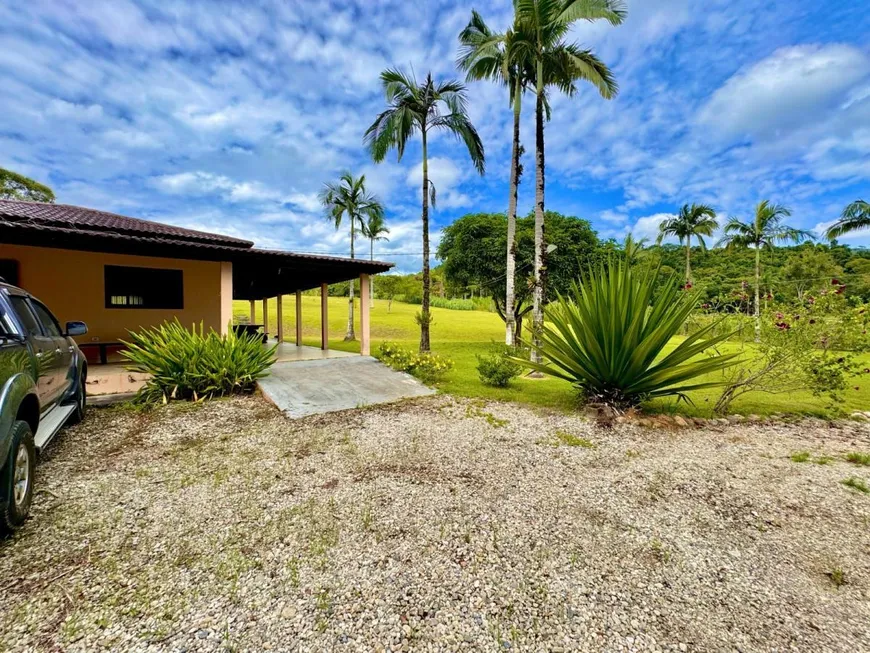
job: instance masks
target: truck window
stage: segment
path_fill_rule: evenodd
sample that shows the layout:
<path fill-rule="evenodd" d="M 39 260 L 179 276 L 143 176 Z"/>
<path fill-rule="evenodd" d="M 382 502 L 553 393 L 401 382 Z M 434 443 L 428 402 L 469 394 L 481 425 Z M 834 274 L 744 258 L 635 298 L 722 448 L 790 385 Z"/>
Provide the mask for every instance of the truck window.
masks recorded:
<path fill-rule="evenodd" d="M 38 321 L 32 312 L 25 297 L 10 294 L 9 299 L 15 312 L 25 329 L 25 335 L 38 337 L 43 335 Z"/>
<path fill-rule="evenodd" d="M 14 325 L 2 304 L 0 304 L 0 337 L 5 337 L 16 333 Z"/>
<path fill-rule="evenodd" d="M 63 333 L 56 319 L 50 311 L 41 302 L 31 299 L 30 304 L 34 311 L 45 332 L 52 337 L 61 337 Z"/>

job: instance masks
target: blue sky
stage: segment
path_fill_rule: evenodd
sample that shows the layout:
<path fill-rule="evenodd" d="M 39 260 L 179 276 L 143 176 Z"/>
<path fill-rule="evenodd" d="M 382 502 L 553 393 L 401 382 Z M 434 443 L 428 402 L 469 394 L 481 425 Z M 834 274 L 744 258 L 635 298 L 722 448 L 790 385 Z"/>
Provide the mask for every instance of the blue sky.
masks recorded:
<path fill-rule="evenodd" d="M 376 255 L 406 270 L 419 269 L 419 147 L 410 148 L 401 162 L 371 163 L 362 145 L 362 134 L 384 104 L 377 78 L 383 67 L 399 66 L 442 77 L 455 76 L 456 37 L 475 7 L 496 29 L 508 26 L 512 7 L 508 0 L 429 2 L 382 1 L 329 3 L 322 0 L 279 2 L 32 0 L 0 5 L 0 164 L 52 185 L 60 201 L 249 238 L 264 247 L 342 253 L 348 250 L 348 234 L 325 221 L 315 199 L 320 186 L 346 170 L 364 174 L 387 206 L 391 240 L 376 245 Z M 815 229 L 833 221 L 846 203 L 870 193 L 870 13 L 860 1 L 628 0 L 629 18 L 621 27 L 581 23 L 571 38 L 596 51 L 614 70 L 622 92 L 608 102 L 586 87 L 574 98 L 556 97 L 547 128 L 547 208 L 588 218 L 604 237 L 653 236 L 659 220 L 685 202 L 709 202 L 723 215 L 748 216 L 757 200 L 768 198 L 793 208 L 795 225 Z M 511 116 L 504 89 L 490 83 L 473 83 L 469 89 L 471 114 L 486 147 L 487 175 L 479 178 L 458 143 L 443 136 L 432 141 L 430 167 L 439 195 L 433 231 L 470 211 L 502 211 L 506 208 Z M 527 176 L 519 194 L 521 213 L 533 207 L 532 115 L 527 110 L 523 125 Z M 870 244 L 870 232 L 848 240 L 855 244 Z"/>

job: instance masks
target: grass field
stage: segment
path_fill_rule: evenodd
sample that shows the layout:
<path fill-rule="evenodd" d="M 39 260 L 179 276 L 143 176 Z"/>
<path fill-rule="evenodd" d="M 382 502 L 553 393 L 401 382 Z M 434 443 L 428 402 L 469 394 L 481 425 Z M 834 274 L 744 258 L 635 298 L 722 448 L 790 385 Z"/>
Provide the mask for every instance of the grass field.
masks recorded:
<path fill-rule="evenodd" d="M 579 403 L 574 389 L 566 382 L 551 378 L 537 380 L 522 378 L 515 380 L 509 388 L 501 389 L 484 386 L 478 379 L 476 354 L 485 353 L 494 343 L 501 342 L 504 336 L 504 325 L 496 314 L 480 311 L 461 311 L 433 308 L 432 350 L 454 360 L 455 366 L 438 386 L 441 390 L 458 395 L 512 401 L 567 410 L 577 407 Z M 391 341 L 415 349 L 419 343 L 419 328 L 414 318 L 420 307 L 394 301 L 389 312 L 387 300 L 376 300 L 371 310 L 372 352 L 382 341 Z M 809 392 L 789 394 L 749 393 L 734 402 L 732 410 L 736 413 L 766 415 L 777 413 L 797 413 L 830 417 L 834 413 L 827 408 L 825 399 L 813 397 Z M 674 400 L 659 400 L 644 407 L 653 412 L 675 412 L 696 416 L 709 416 L 720 391 L 715 388 L 690 394 L 694 405 L 679 404 Z M 344 342 L 348 305 L 347 298 L 333 297 L 329 299 L 329 321 L 330 347 L 339 350 L 359 352 L 359 341 Z M 320 298 L 315 296 L 303 296 L 303 340 L 305 345 L 320 346 Z M 870 377 L 858 377 L 853 384 L 859 389 L 850 388 L 845 394 L 845 403 L 839 407 L 845 412 L 870 409 Z M 285 339 L 292 340 L 295 332 L 294 302 L 287 296 L 284 305 L 284 321 Z M 270 334 L 276 332 L 276 304 L 273 299 L 269 304 Z M 234 302 L 234 314 L 247 316 L 249 312 L 248 302 Z M 257 322 L 262 321 L 261 303 L 257 302 Z M 870 355 L 864 355 L 861 360 L 870 366 Z M 357 303 L 357 329 L 360 308 Z M 725 344 L 726 349 L 739 346 Z"/>

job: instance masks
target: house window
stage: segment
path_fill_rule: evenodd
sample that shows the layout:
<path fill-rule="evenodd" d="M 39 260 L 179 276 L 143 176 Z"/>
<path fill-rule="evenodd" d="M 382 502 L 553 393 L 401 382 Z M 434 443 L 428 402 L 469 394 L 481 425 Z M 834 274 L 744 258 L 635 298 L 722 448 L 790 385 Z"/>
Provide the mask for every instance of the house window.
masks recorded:
<path fill-rule="evenodd" d="M 19 263 L 17 260 L 9 259 L 0 259 L 0 279 L 5 280 L 6 283 L 16 286 L 19 286 Z"/>
<path fill-rule="evenodd" d="M 181 270 L 117 266 L 106 265 L 104 269 L 105 287 L 105 308 L 162 309 L 183 309 L 183 274 Z"/>

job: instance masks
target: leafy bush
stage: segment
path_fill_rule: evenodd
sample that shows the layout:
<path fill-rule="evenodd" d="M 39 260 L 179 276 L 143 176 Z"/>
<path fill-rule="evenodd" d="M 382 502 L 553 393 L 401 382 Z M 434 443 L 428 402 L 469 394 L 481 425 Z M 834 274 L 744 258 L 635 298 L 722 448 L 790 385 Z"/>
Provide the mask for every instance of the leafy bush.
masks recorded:
<path fill-rule="evenodd" d="M 496 387 L 507 387 L 512 379 L 520 375 L 522 367 L 510 357 L 522 357 L 522 353 L 513 348 L 502 346 L 497 350 L 483 355 L 477 354 L 477 369 L 481 382 L 485 385 Z"/>
<path fill-rule="evenodd" d="M 685 393 L 691 390 L 722 385 L 722 381 L 699 381 L 698 377 L 719 371 L 731 365 L 735 355 L 714 355 L 693 360 L 698 355 L 726 339 L 729 334 L 710 336 L 713 325 L 708 325 L 691 334 L 669 353 L 663 353 L 671 338 L 678 333 L 698 301 L 698 293 L 684 290 L 681 281 L 674 273 L 661 286 L 657 270 L 649 267 L 634 268 L 619 261 L 591 269 L 572 285 L 569 296 L 562 296 L 547 308 L 547 322 L 541 335 L 541 345 L 536 348 L 546 362 L 538 364 L 515 358 L 517 362 L 538 371 L 570 381 L 582 391 L 590 401 L 621 407 L 631 406 L 651 398 L 674 395 L 688 401 Z"/>
<path fill-rule="evenodd" d="M 131 371 L 150 374 L 151 378 L 139 392 L 139 399 L 145 401 L 177 399 L 191 399 L 196 400 L 252 390 L 257 379 L 262 378 L 275 360 L 275 347 L 268 349 L 264 348 L 260 337 L 248 334 L 238 335 L 231 329 L 225 337 L 211 329 L 206 333 L 202 325 L 187 330 L 177 320 L 130 335 L 130 342 L 124 342 L 127 348 L 122 354 L 129 362 L 127 368 Z"/>
<path fill-rule="evenodd" d="M 477 306 L 473 299 L 453 299 L 436 296 L 431 298 L 431 305 L 434 307 L 443 308 L 451 310 L 464 310 L 469 311 L 476 310 Z"/>
<path fill-rule="evenodd" d="M 382 342 L 375 356 L 380 360 L 394 369 L 409 373 L 426 383 L 433 383 L 438 381 L 454 366 L 451 360 L 430 352 L 418 352 L 404 348 L 389 342 Z"/>
<path fill-rule="evenodd" d="M 759 343 L 742 344 L 748 355 L 742 364 L 725 375 L 727 383 L 714 407 L 714 413 L 723 414 L 728 412 L 732 403 L 743 394 L 754 391 L 775 394 L 809 391 L 816 397 L 827 397 L 830 409 L 837 409 L 852 378 L 859 374 L 861 369 L 850 350 L 866 350 L 868 346 L 865 317 L 866 313 L 863 305 L 853 306 L 836 289 L 836 284 L 833 291 L 823 291 L 816 296 L 807 295 L 800 301 L 789 303 L 773 303 L 761 312 Z"/>

